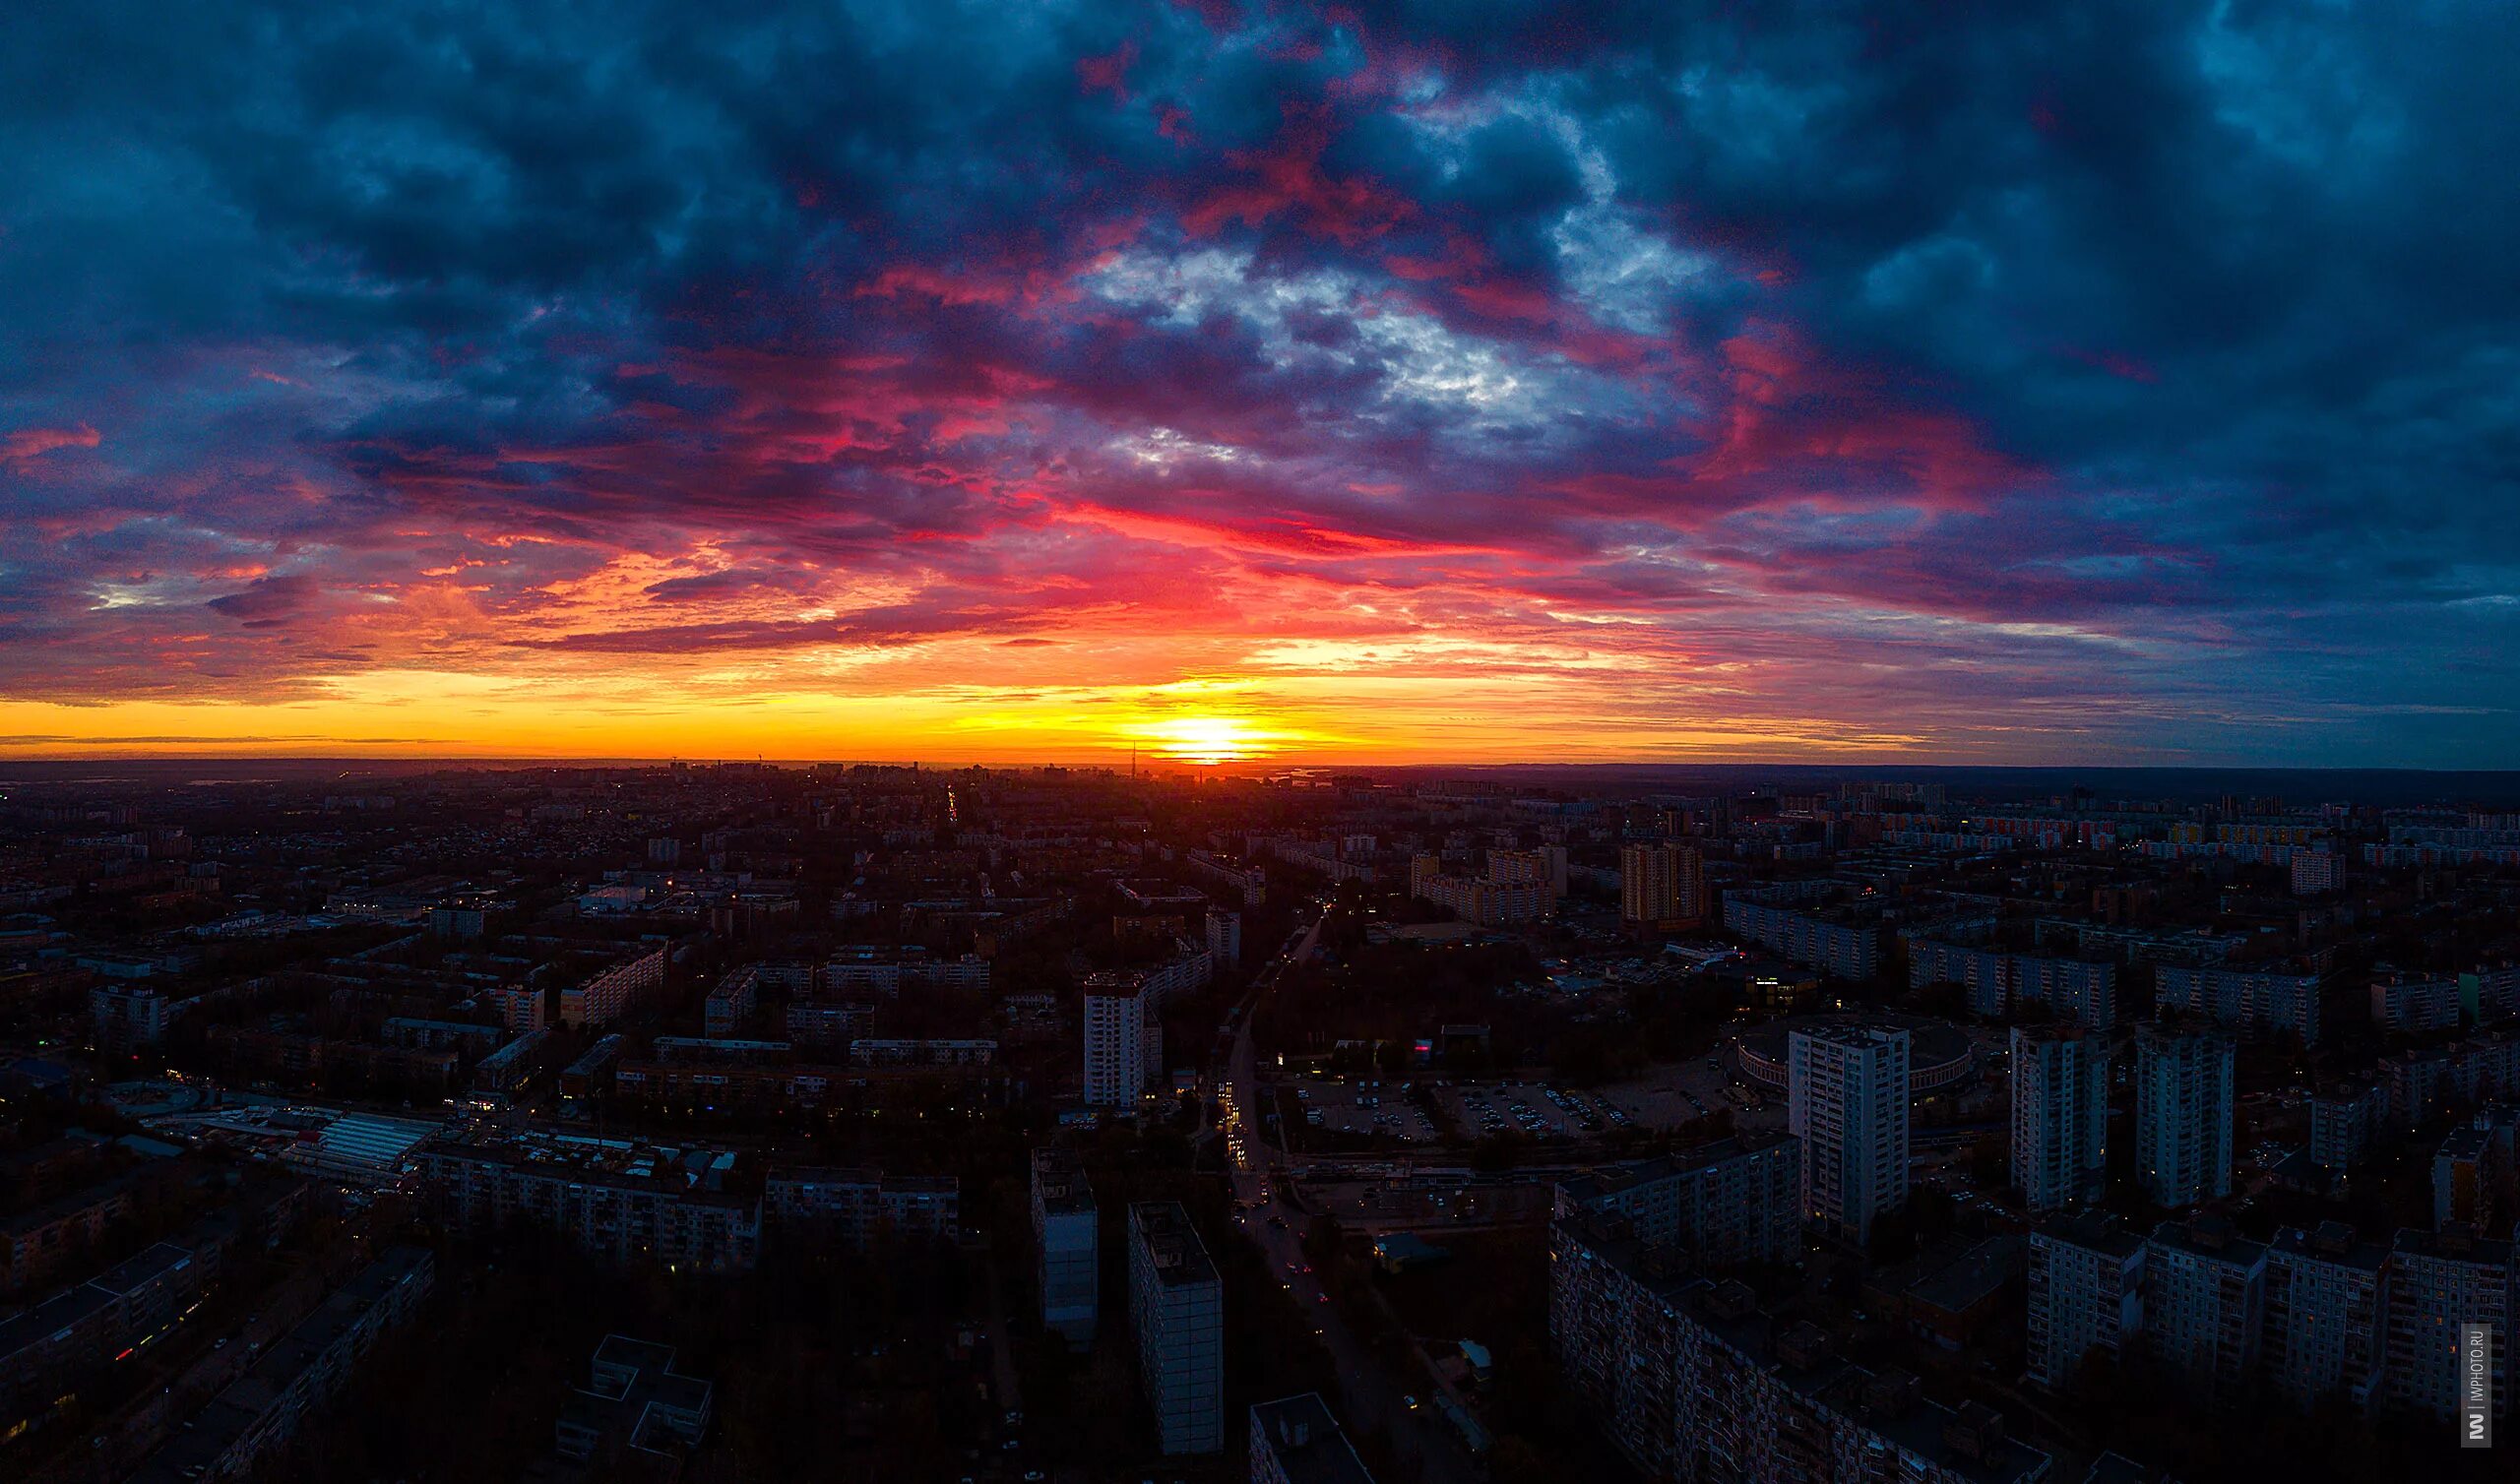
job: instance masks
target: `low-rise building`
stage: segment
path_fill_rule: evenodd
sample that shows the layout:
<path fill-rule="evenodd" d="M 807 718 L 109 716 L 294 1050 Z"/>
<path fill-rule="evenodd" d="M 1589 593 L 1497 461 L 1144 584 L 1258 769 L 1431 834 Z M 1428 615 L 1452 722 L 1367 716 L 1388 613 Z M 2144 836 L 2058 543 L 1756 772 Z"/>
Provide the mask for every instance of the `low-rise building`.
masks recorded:
<path fill-rule="evenodd" d="M 600 1342 L 591 1362 L 591 1384 L 566 1401 L 555 1424 L 554 1449 L 562 1457 L 602 1467 L 605 1477 L 622 1477 L 646 1464 L 653 1471 L 671 1474 L 662 1461 L 701 1444 L 712 1416 L 714 1392 L 711 1383 L 673 1371 L 673 1347 L 610 1334 Z"/>
<path fill-rule="evenodd" d="M 1318 1392 L 1309 1392 L 1252 1406 L 1249 1415 L 1249 1484 L 1373 1484 L 1372 1477 Z"/>
<path fill-rule="evenodd" d="M 203 1484 L 250 1476 L 257 1462 L 294 1438 L 308 1413 L 346 1386 L 356 1365 L 385 1332 L 413 1319 L 432 1284 L 435 1267 L 429 1253 L 413 1246 L 388 1249 L 254 1360 L 249 1369 L 201 1410 L 130 1479 L 130 1484 Z"/>

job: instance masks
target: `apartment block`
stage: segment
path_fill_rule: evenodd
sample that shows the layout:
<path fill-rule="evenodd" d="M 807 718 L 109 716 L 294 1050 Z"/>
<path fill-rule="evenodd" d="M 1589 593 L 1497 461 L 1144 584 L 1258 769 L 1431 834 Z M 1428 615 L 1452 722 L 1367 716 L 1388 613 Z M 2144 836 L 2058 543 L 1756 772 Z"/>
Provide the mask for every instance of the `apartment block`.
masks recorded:
<path fill-rule="evenodd" d="M 488 1233 L 516 1226 L 535 1226 L 557 1233 L 591 1256 L 613 1263 L 655 1262 L 672 1268 L 726 1271 L 748 1268 L 758 1261 L 762 1216 L 761 1201 L 727 1192 L 723 1177 L 733 1156 L 704 1149 L 665 1150 L 628 1143 L 536 1134 L 432 1140 L 415 1150 L 421 1175 L 446 1225 L 461 1234 Z"/>
<path fill-rule="evenodd" d="M 1874 925 L 1834 917 L 1796 893 L 1782 898 L 1772 888 L 1727 893 L 1723 906 L 1723 922 L 1729 932 L 1748 939 L 1793 961 L 1808 964 L 1845 979 L 1868 979 L 1877 970 L 1879 958 L 1878 930 Z"/>
<path fill-rule="evenodd" d="M 1917 1484 L 2036 1484 L 2048 1476 L 2049 1457 L 2008 1437 L 2000 1415 L 1975 1402 L 1955 1412 L 1923 1399 L 1916 1377 L 1898 1371 L 1875 1374 L 1836 1356 L 1827 1334 L 1807 1323 L 1784 1324 L 1758 1310 L 1752 1290 L 1737 1281 L 1715 1282 L 1581 1211 L 1551 1228 L 1550 1341 L 1565 1385 L 1636 1469 L 1655 1484 L 1704 1484 L 1862 1478 Z"/>
<path fill-rule="evenodd" d="M 394 1246 L 319 1304 L 314 1311 L 256 1358 L 247 1370 L 186 1422 L 181 1430 L 130 1478 L 129 1484 L 200 1484 L 250 1477 L 257 1462 L 294 1438 L 307 1415 L 347 1384 L 356 1365 L 387 1331 L 413 1320 L 434 1279 L 433 1258 L 424 1249 Z"/>
<path fill-rule="evenodd" d="M 1676 1154 L 1602 1167 L 1557 1183 L 1553 1205 L 1559 1220 L 1581 1210 L 1624 1220 L 1639 1241 L 1680 1247 L 1702 1269 L 1717 1270 L 1747 1264 L 1789 1262 L 1801 1252 L 1800 1145 L 1796 1140 L 1772 1133 L 1740 1135 Z"/>
<path fill-rule="evenodd" d="M 2369 989 L 2370 1014 L 2374 1023 L 2385 1030 L 2419 1033 L 2455 1029 L 2462 1023 L 2462 993 L 2460 980 L 2390 973 L 2374 980 Z"/>
<path fill-rule="evenodd" d="M 2115 1024 L 2117 965 L 2114 961 L 2009 953 L 1980 945 L 1922 935 L 1908 939 L 1911 988 L 1952 982 L 1964 988 L 1971 1014 L 1996 1019 L 2031 1003 L 2045 1006 L 2058 1019 L 2104 1029 Z"/>
<path fill-rule="evenodd" d="M 2191 1222 L 2164 1222 L 2147 1242 L 2144 1311 L 2145 1337 L 2152 1356 L 2201 1396 L 2216 1397 L 2233 1395 L 2257 1365 L 2266 1304 L 2268 1258 L 2266 1246 L 2236 1237 L 2219 1218 L 2200 1218 Z"/>
<path fill-rule="evenodd" d="M 2463 1363 L 2459 1347 L 2463 1326 L 2490 1326 L 2494 1337 L 2491 1350 L 2491 1409 L 2497 1419 L 2509 1415 L 2508 1368 L 2513 1301 L 2512 1244 L 2479 1237 L 2462 1225 L 2435 1233 L 2406 1228 L 2398 1232 L 2390 1254 L 2384 1340 L 2384 1396 L 2396 1406 L 2445 1417 L 2454 1415 L 2460 1402 Z"/>
<path fill-rule="evenodd" d="M 1071 1150 L 1043 1147 L 1033 1152 L 1031 1194 L 1033 1225 L 1040 1262 L 1039 1283 L 1043 1325 L 1079 1347 L 1092 1343 L 1099 1323 L 1099 1211 L 1087 1173 Z"/>
<path fill-rule="evenodd" d="M 1703 921 L 1706 911 L 1706 885 L 1702 854 L 1695 846 L 1672 841 L 1655 841 L 1624 844 L 1620 852 L 1621 917 L 1627 924 L 1665 931 L 1678 931 L 1693 928 Z"/>
<path fill-rule="evenodd" d="M 2081 1027 L 2016 1026 L 2010 1038 L 2012 1182 L 2033 1213 L 2092 1203 L 2104 1193 L 2110 1051 L 2105 1040 Z"/>
<path fill-rule="evenodd" d="M 753 1014 L 759 1002 L 762 974 L 760 964 L 747 964 L 726 975 L 711 992 L 704 1004 L 704 1034 L 713 1040 L 734 1037 L 745 1020 Z"/>
<path fill-rule="evenodd" d="M 1790 1129 L 1801 1147 L 1802 1211 L 1825 1231 L 1860 1244 L 1868 1239 L 1876 1215 L 1906 1206 L 1910 1166 L 1910 1033 L 1903 1029 L 1832 1025 L 1792 1032 L 1788 1038 Z"/>
<path fill-rule="evenodd" d="M 2220 1034 L 2179 1031 L 2148 1024 L 2137 1033 L 2135 1080 L 2135 1126 L 2138 1181 L 2149 1197 L 2164 1207 L 2180 1208 L 2229 1195 L 2233 1165 L 2235 1047 Z"/>
<path fill-rule="evenodd" d="M 560 991 L 560 1019 L 567 1025 L 594 1028 L 609 1024 L 634 1005 L 654 996 L 663 986 L 667 957 L 665 948 L 662 946 L 632 955 L 589 977 L 585 982 Z"/>
<path fill-rule="evenodd" d="M 865 1168 L 786 1166 L 770 1171 L 763 1184 L 763 1220 L 774 1233 L 802 1236 L 852 1251 L 868 1251 L 883 1241 L 919 1242 L 952 1240 L 959 1231 L 960 1182 L 951 1177 L 897 1176 Z"/>
<path fill-rule="evenodd" d="M 1166 1454 L 1217 1453 L 1224 1447 L 1223 1298 L 1221 1278 L 1181 1205 L 1167 1202 L 1135 1204 L 1129 1209 L 1131 1312 L 1143 1388 L 1156 1417 L 1162 1452 Z"/>
<path fill-rule="evenodd" d="M 2258 1040 L 2288 1035 L 2308 1046 L 2320 1040 L 2320 976 L 2245 970 L 2164 961 L 2155 966 L 2156 1013 L 2200 1016 L 2245 1039 Z"/>
<path fill-rule="evenodd" d="M 2478 1112 L 2466 1123 L 2450 1131 L 2436 1148 L 2432 1162 L 2433 1217 L 2436 1231 L 2456 1222 L 2480 1231 L 2496 1229 L 2513 1203 L 2514 1121 L 2520 1109 L 2498 1107 Z"/>
<path fill-rule="evenodd" d="M 1134 1108 L 1163 1065 L 1162 1028 L 1159 1009 L 1138 975 L 1097 974 L 1086 979 L 1083 996 L 1084 1101 L 1091 1106 Z"/>
<path fill-rule="evenodd" d="M 2054 1391 L 2067 1385 L 2087 1355 L 2097 1350 L 2118 1355 L 2140 1338 L 2145 1327 L 2146 1242 L 2116 1219 L 2095 1210 L 2073 1216 L 2052 1218 L 2032 1230 L 2029 1246 L 2027 1329 L 2028 1373 L 2032 1381 Z"/>
<path fill-rule="evenodd" d="M 2374 1139 L 2384 1126 L 2388 1102 L 2386 1089 L 2376 1082 L 2336 1082 L 2313 1093 L 2309 1099 L 2309 1155 L 2313 1164 L 2332 1173 L 2349 1171 L 2363 1162 Z"/>
<path fill-rule="evenodd" d="M 2358 1407 L 2369 1406 L 2380 1381 L 2388 1252 L 2377 1244 L 2358 1241 L 2349 1225 L 2331 1220 L 2311 1232 L 2293 1227 L 2279 1231 L 2267 1248 L 2267 1279 L 2262 1355 L 2268 1381 L 2304 1409 L 2332 1395 L 2342 1394 Z"/>

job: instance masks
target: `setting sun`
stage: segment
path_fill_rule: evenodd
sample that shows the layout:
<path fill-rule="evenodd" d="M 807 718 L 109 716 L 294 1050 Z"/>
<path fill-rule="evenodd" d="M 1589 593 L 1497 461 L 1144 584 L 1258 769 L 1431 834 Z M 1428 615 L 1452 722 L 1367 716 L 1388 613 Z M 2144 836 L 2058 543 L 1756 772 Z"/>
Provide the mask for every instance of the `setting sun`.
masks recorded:
<path fill-rule="evenodd" d="M 1163 756 L 1172 761 L 1208 766 L 1246 761 L 1269 753 L 1272 735 L 1255 729 L 1242 718 L 1223 716 L 1188 716 L 1168 718 L 1147 724 L 1141 731 Z"/>

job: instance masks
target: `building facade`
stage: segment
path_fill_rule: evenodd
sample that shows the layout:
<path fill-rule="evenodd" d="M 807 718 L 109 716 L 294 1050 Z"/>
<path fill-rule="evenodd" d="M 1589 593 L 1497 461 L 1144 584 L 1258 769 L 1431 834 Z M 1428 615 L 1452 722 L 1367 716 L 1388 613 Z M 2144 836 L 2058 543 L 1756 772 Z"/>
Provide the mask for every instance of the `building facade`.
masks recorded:
<path fill-rule="evenodd" d="M 2135 1106 L 2137 1180 L 2157 1205 L 2175 1209 L 2229 1195 L 2233 1165 L 2235 1047 L 2221 1034 L 2184 1032 L 2147 1024 L 2139 1030 L 2136 1046 Z"/>
<path fill-rule="evenodd" d="M 1869 1372 L 1833 1355 L 1827 1336 L 1810 1324 L 1783 1325 L 1760 1311 L 1745 1283 L 1710 1281 L 1581 1211 L 1551 1226 L 1549 1336 L 1564 1385 L 1637 1470 L 1655 1484 L 1780 1484 L 1800 1480 L 1896 1481 L 1900 1484 L 2035 1484 L 2048 1476 L 2048 1456 L 2007 1438 L 1999 1416 L 1975 1403 L 1956 1413 L 1921 1398 L 1915 1376 Z"/>
<path fill-rule="evenodd" d="M 2232 1032 L 2252 1040 L 2290 1036 L 2307 1047 L 2320 1039 L 2320 976 L 2245 970 L 2166 961 L 2155 966 L 2155 1003 L 2157 1012 L 2204 1016 Z"/>
<path fill-rule="evenodd" d="M 1032 1157 L 1031 1207 L 1040 1266 L 1039 1278 L 1042 1325 L 1077 1346 L 1091 1345 L 1099 1324 L 1099 1217 L 1093 1191 L 1081 1163 L 1070 1150 L 1055 1148 L 1035 1149 Z"/>
<path fill-rule="evenodd" d="M 2491 1410 L 2497 1419 L 2509 1414 L 2508 1364 L 2513 1296 L 2512 1247 L 2509 1242 L 2479 1238 L 2462 1226 L 2435 1233 L 2406 1228 L 2398 1232 L 2390 1255 L 2384 1338 L 2385 1396 L 2394 1406 L 2444 1417 L 2455 1415 L 2462 1395 L 2461 1329 L 2467 1325 L 2491 1327 Z"/>
<path fill-rule="evenodd" d="M 1789 1035 L 1790 1129 L 1800 1146 L 1801 1211 L 1828 1233 L 1858 1243 L 1867 1241 L 1876 1215 L 1906 1206 L 1910 1166 L 1910 1034 L 1907 1030 L 1872 1026 L 1824 1026 Z"/>
<path fill-rule="evenodd" d="M 2014 1185 L 2033 1213 L 2089 1204 L 2101 1198 L 2104 1185 L 2110 1056 L 2107 1041 L 2081 1027 L 2016 1026 L 2010 1037 L 2011 1161 Z"/>
<path fill-rule="evenodd" d="M 1696 847 L 1673 841 L 1628 843 L 1621 848 L 1621 916 L 1626 924 L 1663 931 L 1683 931 L 1700 925 L 1706 913 L 1706 891 L 1702 856 Z"/>
<path fill-rule="evenodd" d="M 2388 1253 L 2376 1244 L 2358 1242 L 2351 1228 L 2340 1222 L 2325 1222 L 2314 1232 L 2294 1228 L 2281 1229 L 2268 1247 L 2263 1364 L 2269 1382 L 2303 1409 L 2339 1393 L 2359 1408 L 2371 1403 L 2381 1372 Z"/>
<path fill-rule="evenodd" d="M 1097 974 L 1087 979 L 1083 999 L 1084 1099 L 1091 1106 L 1134 1108 L 1162 1066 L 1162 1027 L 1158 1008 L 1137 976 Z"/>
<path fill-rule="evenodd" d="M 2230 1397 L 2256 1368 L 2265 1315 L 2268 1258 L 2266 1246 L 2236 1237 L 2220 1219 L 2201 1218 L 2193 1222 L 2164 1222 L 2148 1240 L 2143 1307 L 2146 1342 L 2154 1358 L 2202 1397 Z"/>
<path fill-rule="evenodd" d="M 2087 1356 L 2097 1350 L 2118 1355 L 2143 1334 L 2147 1246 L 2141 1238 L 2113 1218 L 2092 1210 L 2072 1217 L 2054 1217 L 2032 1230 L 2028 1250 L 2027 1369 L 2031 1381 L 2053 1391 L 2067 1386 Z"/>
<path fill-rule="evenodd" d="M 1624 1220 L 1640 1242 L 1684 1248 L 1700 1268 L 1718 1270 L 1747 1264 L 1791 1262 L 1801 1250 L 1800 1145 L 1796 1140 L 1772 1133 L 1738 1136 L 1673 1155 L 1607 1166 L 1561 1181 L 1555 1188 L 1554 1211 L 1563 1220 L 1580 1210 Z"/>
<path fill-rule="evenodd" d="M 1223 1297 L 1221 1278 L 1181 1205 L 1167 1202 L 1135 1204 L 1129 1210 L 1131 1308 L 1142 1385 L 1156 1418 L 1162 1451 L 1166 1455 L 1214 1453 L 1224 1448 Z"/>

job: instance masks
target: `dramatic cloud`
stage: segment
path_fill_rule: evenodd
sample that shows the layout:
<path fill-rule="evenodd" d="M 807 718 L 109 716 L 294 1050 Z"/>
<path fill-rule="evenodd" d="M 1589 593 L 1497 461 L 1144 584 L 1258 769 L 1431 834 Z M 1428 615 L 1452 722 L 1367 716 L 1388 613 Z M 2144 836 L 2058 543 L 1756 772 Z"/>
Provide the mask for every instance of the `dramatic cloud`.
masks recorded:
<path fill-rule="evenodd" d="M 1796 6 L 1398 3 L 1299 15 L 1260 5 L 837 6 L 799 15 L 696 4 L 206 7 L 103 0 L 29 8 L 0 52 L 0 749 L 365 738 L 409 749 L 1015 757 L 1105 752 L 1215 715 L 1291 749 L 1399 756 L 1776 756 L 1887 747 L 1925 757 L 2492 766 L 2520 754 L 2520 204 L 2511 8 L 2152 4 L 1934 8 L 1815 22 Z"/>

